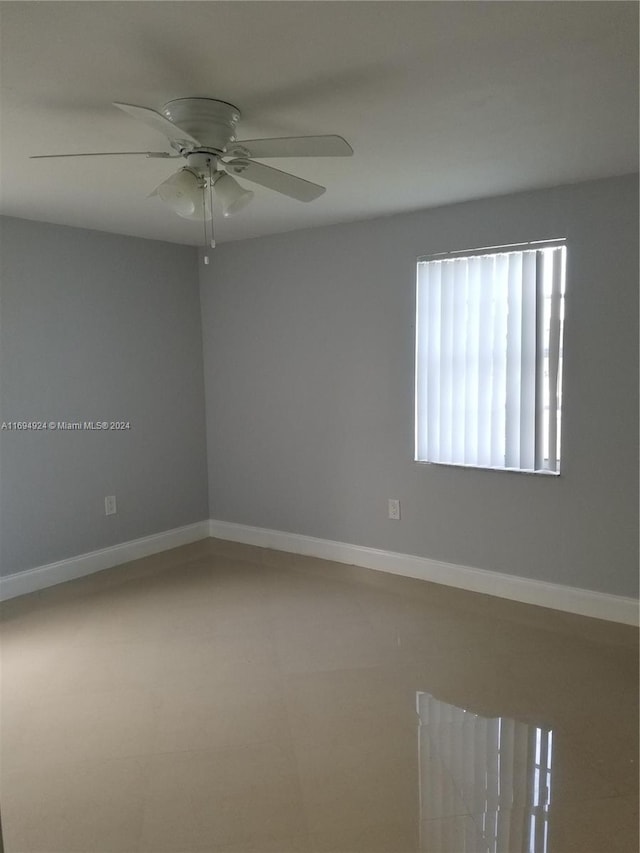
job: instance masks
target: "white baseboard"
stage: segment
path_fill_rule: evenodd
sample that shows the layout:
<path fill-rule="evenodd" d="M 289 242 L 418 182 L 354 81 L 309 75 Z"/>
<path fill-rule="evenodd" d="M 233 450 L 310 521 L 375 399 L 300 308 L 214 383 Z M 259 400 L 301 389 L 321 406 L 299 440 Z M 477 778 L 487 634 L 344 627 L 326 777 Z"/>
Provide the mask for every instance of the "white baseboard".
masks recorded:
<path fill-rule="evenodd" d="M 32 592 L 124 563 L 209 537 L 209 522 L 205 520 L 199 522 L 126 542 L 42 566 L 8 575 L 0 578 L 0 600 L 5 600 Z"/>
<path fill-rule="evenodd" d="M 399 553 L 279 531 L 210 519 L 95 551 L 0 578 L 0 600 L 9 599 L 211 536 L 217 538 L 355 565 L 367 568 L 582 615 L 637 626 L 639 622 L 639 605 L 636 599 L 530 579 Z"/>
<path fill-rule="evenodd" d="M 345 563 L 477 592 L 581 615 L 637 626 L 639 622 L 639 602 L 635 599 L 521 577 L 409 555 L 268 529 L 254 527 L 223 521 L 211 520 L 209 527 L 210 536 L 222 539 Z"/>

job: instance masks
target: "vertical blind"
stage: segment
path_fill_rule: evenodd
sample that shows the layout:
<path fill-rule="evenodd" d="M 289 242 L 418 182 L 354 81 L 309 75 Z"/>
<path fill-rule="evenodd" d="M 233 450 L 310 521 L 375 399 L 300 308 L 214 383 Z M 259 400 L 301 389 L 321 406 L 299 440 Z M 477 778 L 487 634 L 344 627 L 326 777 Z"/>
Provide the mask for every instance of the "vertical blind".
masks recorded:
<path fill-rule="evenodd" d="M 505 249 L 479 254 L 418 261 L 417 273 L 416 376 L 416 459 L 420 461 L 559 473 L 562 352 L 566 247 L 558 240 L 551 244 L 536 244 L 521 250 Z"/>

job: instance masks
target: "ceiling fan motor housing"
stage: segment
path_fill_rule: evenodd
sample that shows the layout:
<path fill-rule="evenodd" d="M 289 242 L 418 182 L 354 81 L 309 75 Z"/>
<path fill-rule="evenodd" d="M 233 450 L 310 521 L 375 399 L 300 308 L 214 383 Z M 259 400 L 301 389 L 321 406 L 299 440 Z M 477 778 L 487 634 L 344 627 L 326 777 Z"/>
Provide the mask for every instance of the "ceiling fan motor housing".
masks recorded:
<path fill-rule="evenodd" d="M 211 173 L 215 173 L 217 169 L 217 154 L 205 151 L 197 151 L 184 154 L 189 169 L 200 177 L 205 177 Z"/>
<path fill-rule="evenodd" d="M 214 99 L 204 98 L 185 98 L 170 101 L 162 107 L 162 114 L 175 124 L 200 141 L 203 147 L 210 148 L 223 152 L 235 137 L 236 126 L 241 116 L 240 110 L 232 104 Z"/>

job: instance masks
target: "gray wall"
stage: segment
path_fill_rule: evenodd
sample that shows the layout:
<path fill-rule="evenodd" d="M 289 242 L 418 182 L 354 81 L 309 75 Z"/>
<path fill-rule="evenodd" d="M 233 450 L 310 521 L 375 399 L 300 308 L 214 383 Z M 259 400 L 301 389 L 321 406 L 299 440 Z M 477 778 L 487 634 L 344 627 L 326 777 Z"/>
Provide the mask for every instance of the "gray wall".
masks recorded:
<path fill-rule="evenodd" d="M 216 249 L 210 266 L 200 266 L 203 319 L 211 517 L 381 548 L 616 594 L 636 595 L 638 578 L 638 220 L 637 175 L 468 203 L 406 215 L 228 244 Z M 558 237 L 568 239 L 562 468 L 559 478 L 422 465 L 413 462 L 414 294 L 416 256 L 427 253 Z M 394 523 L 386 518 L 388 496 L 402 500 L 402 520 Z"/>
<path fill-rule="evenodd" d="M 5 218 L 0 221 L 2 260 L 0 379 L 1 420 L 130 420 L 132 429 L 124 432 L 0 432 L 0 529 L 4 575 L 207 518 L 208 510 L 201 333 L 196 251 L 190 247 Z M 118 514 L 105 517 L 104 495 L 117 496 Z"/>

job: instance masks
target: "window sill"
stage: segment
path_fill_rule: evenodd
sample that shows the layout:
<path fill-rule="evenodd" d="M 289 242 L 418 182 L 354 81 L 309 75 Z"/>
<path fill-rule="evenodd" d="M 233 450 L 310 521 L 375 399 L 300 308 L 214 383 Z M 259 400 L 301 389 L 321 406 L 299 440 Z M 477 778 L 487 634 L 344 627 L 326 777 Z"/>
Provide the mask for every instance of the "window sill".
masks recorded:
<path fill-rule="evenodd" d="M 532 475 L 555 478 L 561 476 L 559 471 L 511 468 L 488 466 L 483 466 L 471 464 L 444 462 L 437 462 L 426 460 L 414 459 L 414 462 L 420 465 L 467 469 L 482 471 L 492 471 L 506 473 Z"/>

